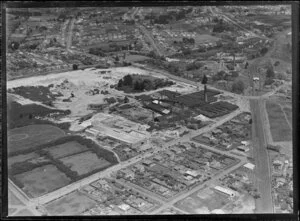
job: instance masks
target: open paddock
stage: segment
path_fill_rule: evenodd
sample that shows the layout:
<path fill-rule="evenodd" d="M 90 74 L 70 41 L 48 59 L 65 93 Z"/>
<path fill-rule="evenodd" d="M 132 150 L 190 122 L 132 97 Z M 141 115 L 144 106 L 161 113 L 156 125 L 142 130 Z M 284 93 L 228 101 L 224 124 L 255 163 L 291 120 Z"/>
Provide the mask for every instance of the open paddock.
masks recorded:
<path fill-rule="evenodd" d="M 78 215 L 87 210 L 95 206 L 96 202 L 88 197 L 84 194 L 78 191 L 75 191 L 71 193 L 53 201 L 45 205 L 46 210 L 48 211 L 49 215 L 55 216 L 72 215 Z"/>
<path fill-rule="evenodd" d="M 270 102 L 266 102 L 266 106 L 269 120 L 270 128 L 272 136 L 274 142 L 287 141 L 291 141 L 292 139 L 292 131 L 288 124 L 288 123 L 282 110 L 280 106 L 276 103 Z"/>
<path fill-rule="evenodd" d="M 42 124 L 40 125 L 31 125 L 13 129 L 8 131 L 8 153 L 12 153 L 18 151 L 28 150 L 28 149 L 36 147 L 40 145 L 51 141 L 61 137 L 65 135 L 64 131 L 57 127 L 50 125 Z"/>
<path fill-rule="evenodd" d="M 10 169 L 13 164 L 17 163 L 21 163 L 32 159 L 40 157 L 39 156 L 39 155 L 35 153 L 31 153 L 27 154 L 23 154 L 11 157 L 8 158 L 8 169 Z"/>
<path fill-rule="evenodd" d="M 102 158 L 98 158 L 98 156 L 94 153 L 90 151 L 86 151 L 86 152 L 62 158 L 60 160 L 73 171 L 77 172 L 79 176 L 80 175 L 83 175 L 89 173 L 89 172 L 99 170 L 107 167 L 112 164 L 111 163 Z"/>
<path fill-rule="evenodd" d="M 76 141 L 72 141 L 68 142 L 47 148 L 46 151 L 48 151 L 53 158 L 57 159 L 82 152 L 87 151 L 88 149 L 87 147 L 82 145 Z"/>
<path fill-rule="evenodd" d="M 23 190 L 29 197 L 33 198 L 41 196 L 45 194 L 53 191 L 70 183 L 71 181 L 66 175 L 61 172 L 53 165 L 50 164 L 45 166 L 39 167 L 30 171 L 16 175 L 15 176 L 15 177 L 18 181 L 24 185 Z"/>

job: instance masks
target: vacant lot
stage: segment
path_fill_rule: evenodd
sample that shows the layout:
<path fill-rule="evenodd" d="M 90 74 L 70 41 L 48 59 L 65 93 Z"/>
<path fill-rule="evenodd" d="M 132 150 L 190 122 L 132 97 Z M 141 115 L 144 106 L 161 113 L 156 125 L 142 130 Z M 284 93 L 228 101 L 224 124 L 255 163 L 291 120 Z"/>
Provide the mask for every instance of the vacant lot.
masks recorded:
<path fill-rule="evenodd" d="M 82 212 L 95 206 L 96 202 L 89 198 L 81 192 L 75 191 L 57 200 L 55 200 L 45 205 L 46 208 L 49 213 L 49 215 L 78 215 L 82 213 Z"/>
<path fill-rule="evenodd" d="M 19 155 L 12 157 L 8 158 L 8 168 L 10 169 L 13 164 L 18 163 L 25 162 L 25 161 L 33 159 L 39 157 L 39 155 L 35 153 L 28 153 L 30 154 L 25 154 Z"/>
<path fill-rule="evenodd" d="M 77 172 L 80 176 L 81 175 L 88 173 L 92 171 L 98 170 L 102 168 L 104 168 L 110 165 L 110 163 L 104 159 L 102 158 L 98 158 L 98 156 L 94 153 L 90 151 L 88 151 L 83 153 L 74 155 L 68 157 L 62 158 L 60 160 L 73 171 Z"/>
<path fill-rule="evenodd" d="M 48 142 L 58 138 L 64 136 L 64 131 L 60 129 L 57 127 L 50 125 L 46 125 L 40 124 L 42 125 L 31 125 L 19 128 L 13 129 L 9 131 L 8 132 L 8 153 L 25 150 L 29 149 Z"/>
<path fill-rule="evenodd" d="M 207 189 L 204 191 L 200 191 L 196 194 L 191 195 L 184 199 L 176 203 L 175 206 L 182 210 L 189 212 L 187 213 L 196 214 L 207 214 L 212 212 L 213 210 L 220 209 L 230 202 L 228 198 L 224 195 L 216 193 L 211 190 Z"/>
<path fill-rule="evenodd" d="M 272 136 L 274 142 L 287 141 L 291 141 L 292 139 L 292 131 L 289 126 L 284 114 L 281 108 L 278 104 L 271 102 L 266 102 L 266 107 L 267 109 L 270 126 L 270 128 Z"/>
<path fill-rule="evenodd" d="M 54 146 L 51 147 L 46 149 L 55 159 L 64 157 L 78 153 L 83 152 L 88 150 L 87 147 L 80 144 L 76 141 L 69 141 L 71 142 L 66 142 L 66 143 Z"/>
<path fill-rule="evenodd" d="M 15 178 L 24 185 L 23 189 L 27 194 L 30 197 L 34 197 L 34 198 L 45 194 L 55 190 L 66 185 L 70 183 L 71 181 L 66 175 L 61 172 L 53 165 L 48 164 L 50 165 L 43 166 L 27 172 L 16 175 Z"/>

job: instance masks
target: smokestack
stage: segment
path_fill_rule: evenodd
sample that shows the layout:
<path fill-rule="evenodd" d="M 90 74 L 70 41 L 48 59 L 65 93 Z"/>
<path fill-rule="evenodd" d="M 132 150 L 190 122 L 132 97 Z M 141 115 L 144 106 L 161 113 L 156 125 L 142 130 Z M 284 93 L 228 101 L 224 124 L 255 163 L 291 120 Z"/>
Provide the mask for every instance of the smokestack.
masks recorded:
<path fill-rule="evenodd" d="M 207 100 L 207 88 L 205 83 L 204 88 L 204 94 L 205 102 L 209 102 Z"/>

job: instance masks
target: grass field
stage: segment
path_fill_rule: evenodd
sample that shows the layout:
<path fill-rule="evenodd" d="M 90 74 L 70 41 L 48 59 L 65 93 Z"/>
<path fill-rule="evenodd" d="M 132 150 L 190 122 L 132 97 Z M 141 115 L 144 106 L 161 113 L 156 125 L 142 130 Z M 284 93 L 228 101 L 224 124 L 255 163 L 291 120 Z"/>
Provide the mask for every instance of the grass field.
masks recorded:
<path fill-rule="evenodd" d="M 17 213 L 13 215 L 15 216 L 34 216 L 34 214 L 30 211 L 27 209 L 22 209 L 24 210 L 21 210 Z"/>
<path fill-rule="evenodd" d="M 291 141 L 292 139 L 292 131 L 289 126 L 284 114 L 282 111 L 281 107 L 277 104 L 272 102 L 266 102 L 266 106 L 270 125 L 270 128 L 272 136 L 274 142 L 287 141 Z"/>
<path fill-rule="evenodd" d="M 48 211 L 50 215 L 78 215 L 82 213 L 84 211 L 91 208 L 96 205 L 96 202 L 89 198 L 85 195 L 84 194 L 77 191 L 75 191 L 57 200 L 55 200 L 45 205 L 46 210 Z"/>
<path fill-rule="evenodd" d="M 150 58 L 142 55 L 129 55 L 127 56 L 126 56 L 125 60 L 129 62 L 134 62 L 141 61 L 149 59 Z"/>
<path fill-rule="evenodd" d="M 14 194 L 14 193 L 9 190 L 8 191 L 8 204 L 12 206 L 21 206 L 19 205 L 25 206 L 25 204 L 20 201 Z"/>
<path fill-rule="evenodd" d="M 197 194 L 190 195 L 186 198 L 176 203 L 175 206 L 182 210 L 192 214 L 204 214 L 211 213 L 213 210 L 222 208 L 224 206 L 229 203 L 229 198 L 224 195 L 216 193 L 214 191 L 206 189 L 205 191 L 201 191 L 197 192 Z"/>
<path fill-rule="evenodd" d="M 15 163 L 19 163 L 39 157 L 39 155 L 35 153 L 31 153 L 27 154 L 24 154 L 11 157 L 8 158 L 8 168 L 10 169 L 13 164 Z"/>
<path fill-rule="evenodd" d="M 55 190 L 70 183 L 71 181 L 66 175 L 61 172 L 53 165 L 48 164 L 50 165 L 43 166 L 27 172 L 16 175 L 15 178 L 25 185 L 23 189 L 29 197 L 37 197 L 45 194 Z"/>
<path fill-rule="evenodd" d="M 17 152 L 15 151 L 25 150 L 48 142 L 60 137 L 64 136 L 65 132 L 57 127 L 50 125 L 46 125 L 40 124 L 42 125 L 31 125 L 19 128 L 13 129 L 8 131 L 8 153 Z"/>
<path fill-rule="evenodd" d="M 90 172 L 96 170 L 106 167 L 110 165 L 110 162 L 109 162 L 102 158 L 98 158 L 98 156 L 94 153 L 90 151 L 89 151 L 82 153 L 63 158 L 59 159 L 73 171 L 77 172 L 80 175 L 82 175 Z"/>
<path fill-rule="evenodd" d="M 195 35 L 197 36 L 193 39 L 195 39 L 195 43 L 197 44 L 201 44 L 207 42 L 215 42 L 219 40 L 219 38 L 206 34 L 201 34 L 203 35 Z"/>
<path fill-rule="evenodd" d="M 61 158 L 78 153 L 83 152 L 88 150 L 87 147 L 80 144 L 76 141 L 69 141 L 71 142 L 66 142 L 66 143 L 55 146 L 50 147 L 46 149 L 50 154 L 50 155 L 56 159 L 59 158 Z"/>

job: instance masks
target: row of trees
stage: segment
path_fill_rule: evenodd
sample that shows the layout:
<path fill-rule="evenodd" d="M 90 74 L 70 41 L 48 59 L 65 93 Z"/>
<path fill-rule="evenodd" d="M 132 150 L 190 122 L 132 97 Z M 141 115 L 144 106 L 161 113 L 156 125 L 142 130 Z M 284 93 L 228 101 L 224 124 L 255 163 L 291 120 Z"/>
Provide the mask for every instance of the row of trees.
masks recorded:
<path fill-rule="evenodd" d="M 122 88 L 123 86 L 127 86 L 132 88 L 132 89 L 136 91 L 153 90 L 163 87 L 169 86 L 174 84 L 174 82 L 172 81 L 160 79 L 156 79 L 152 80 L 148 79 L 138 79 L 134 81 L 131 75 L 127 75 L 122 79 L 120 79 L 117 85 L 118 88 Z"/>

